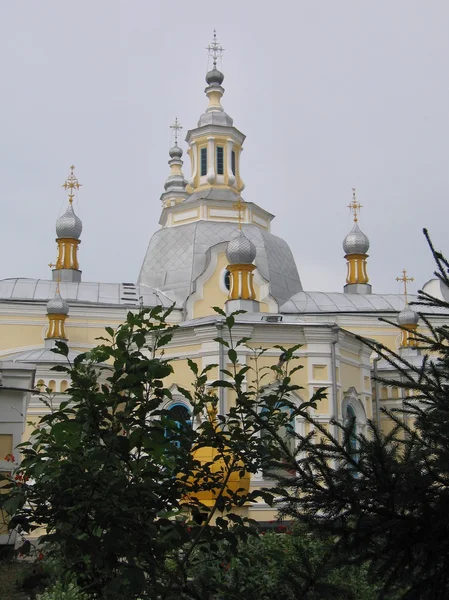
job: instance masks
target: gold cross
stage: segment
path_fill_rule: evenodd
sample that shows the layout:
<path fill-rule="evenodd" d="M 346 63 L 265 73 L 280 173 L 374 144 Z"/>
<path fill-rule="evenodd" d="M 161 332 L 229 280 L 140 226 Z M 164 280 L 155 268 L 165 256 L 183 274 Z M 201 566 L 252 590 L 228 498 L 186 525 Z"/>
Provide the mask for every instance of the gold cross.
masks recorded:
<path fill-rule="evenodd" d="M 56 264 L 50 263 L 47 265 L 52 269 L 54 267 L 56 267 Z"/>
<path fill-rule="evenodd" d="M 82 185 L 81 183 L 80 185 L 74 173 L 75 166 L 71 165 L 70 167 L 71 173 L 62 186 L 65 190 L 69 189 L 69 202 L 72 203 L 73 201 L 74 195 L 73 190 L 79 190 L 79 188 L 83 186 Z"/>
<path fill-rule="evenodd" d="M 415 278 L 411 277 L 407 277 L 407 273 L 406 269 L 403 269 L 402 273 L 402 277 L 396 277 L 396 281 L 402 281 L 404 285 L 404 289 L 405 303 L 408 304 L 407 295 L 407 283 L 409 282 L 413 282 Z"/>
<path fill-rule="evenodd" d="M 239 228 L 241 231 L 242 227 L 242 222 L 243 218 L 242 214 L 244 209 L 244 204 L 246 203 L 242 202 L 242 201 L 241 197 L 239 197 L 237 202 L 231 206 L 234 208 L 238 210 L 238 218 Z"/>
<path fill-rule="evenodd" d="M 352 200 L 348 207 L 353 212 L 354 216 L 354 222 L 357 222 L 358 220 L 357 214 L 359 213 L 362 206 L 361 204 L 357 202 L 356 197 L 356 189 L 352 187 Z"/>

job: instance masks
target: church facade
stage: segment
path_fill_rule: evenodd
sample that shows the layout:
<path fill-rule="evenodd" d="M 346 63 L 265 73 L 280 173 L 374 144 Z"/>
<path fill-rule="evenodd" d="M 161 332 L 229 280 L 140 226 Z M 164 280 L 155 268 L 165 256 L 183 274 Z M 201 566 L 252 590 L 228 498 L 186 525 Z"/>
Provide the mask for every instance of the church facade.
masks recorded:
<path fill-rule="evenodd" d="M 389 371 L 386 365 L 378 364 L 370 350 L 357 336 L 372 338 L 419 360 L 419 351 L 414 345 L 413 332 L 419 324 L 417 313 L 407 303 L 407 294 L 374 294 L 368 279 L 369 239 L 361 230 L 357 219 L 360 207 L 354 194 L 350 206 L 354 214 L 354 226 L 342 243 L 348 271 L 344 290 L 333 292 L 309 292 L 303 289 L 296 263 L 288 244 L 270 231 L 274 215 L 251 200 L 251 190 L 246 197 L 241 158 L 245 137 L 222 107 L 224 74 L 216 68 L 220 47 L 215 38 L 210 47 L 214 66 L 206 75 L 207 105 L 196 126 L 186 133 L 191 173 L 184 175 L 183 151 L 178 144 L 179 123 L 174 122 L 175 142 L 169 153 L 169 173 L 161 198 L 160 229 L 151 237 L 137 283 L 107 283 L 83 281 L 81 265 L 90 258 L 78 252 L 83 226 L 72 205 L 80 186 L 72 168 L 65 185 L 68 195 L 67 211 L 56 222 L 57 259 L 50 280 L 17 278 L 0 280 L 0 471 L 8 471 L 9 463 L 3 460 L 28 433 L 25 423 L 45 413 L 46 408 L 39 399 L 39 388 L 49 387 L 60 400 L 70 384 L 65 375 L 51 369 L 61 359 L 51 351 L 56 339 L 67 339 L 72 356 L 95 347 L 106 326 L 118 327 L 129 310 L 155 306 L 174 307 L 169 319 L 180 326 L 164 355 L 173 359 L 174 372 L 169 381 L 174 398 L 166 407 L 181 406 L 190 411 L 189 404 L 176 387 L 189 387 L 192 378 L 186 359 L 196 360 L 201 368 L 213 363 L 220 366 L 209 373 L 211 382 L 219 377 L 219 368 L 227 368 L 223 347 L 214 340 L 222 333 L 224 319 L 211 308 L 217 305 L 227 312 L 243 309 L 246 313 L 237 315 L 234 336 L 250 338 L 248 346 L 239 348 L 239 363 L 253 365 L 255 348 L 265 348 L 260 366 L 271 365 L 279 361 L 280 350 L 275 347 L 302 344 L 297 354 L 303 369 L 295 373 L 295 383 L 302 387 L 296 402 L 309 400 L 317 388 L 327 387 L 327 399 L 320 402 L 313 416 L 324 423 L 355 415 L 358 429 L 364 431 L 368 419 L 382 420 L 380 407 L 401 402 L 401 391 L 373 383 L 373 369 Z M 274 518 L 269 507 L 261 503 L 250 508 L 248 515 L 261 521 Z M 221 387 L 218 410 L 224 415 L 233 399 Z M 434 311 L 425 314 L 433 322 L 448 322 L 448 315 Z M 434 280 L 425 288 L 436 296 L 445 293 Z M 408 329 L 405 333 L 378 318 L 398 321 Z M 262 476 L 253 478 L 251 486 L 270 485 Z M 295 424 L 296 431 L 307 434 L 307 424 L 298 420 Z M 12 399 L 22 407 L 20 411 L 10 411 Z M 406 286 L 408 277 L 404 272 L 402 280 Z M 249 370 L 247 385 L 252 384 Z"/>

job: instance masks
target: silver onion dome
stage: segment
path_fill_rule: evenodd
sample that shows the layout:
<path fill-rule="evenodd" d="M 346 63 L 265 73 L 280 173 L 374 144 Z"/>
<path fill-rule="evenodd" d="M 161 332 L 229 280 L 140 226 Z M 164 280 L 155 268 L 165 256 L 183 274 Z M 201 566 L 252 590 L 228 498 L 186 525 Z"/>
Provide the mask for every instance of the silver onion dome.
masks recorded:
<path fill-rule="evenodd" d="M 69 311 L 69 305 L 67 301 L 62 298 L 58 293 L 54 298 L 50 299 L 47 305 L 47 314 L 57 314 L 68 315 Z"/>
<path fill-rule="evenodd" d="M 416 325 L 419 320 L 419 315 L 407 305 L 398 315 L 398 324 L 403 326 L 406 325 Z"/>
<path fill-rule="evenodd" d="M 56 222 L 56 232 L 58 238 L 68 238 L 79 239 L 82 231 L 82 222 L 79 218 L 74 212 L 72 204 L 70 203 L 66 211 Z"/>
<path fill-rule="evenodd" d="M 176 144 L 169 150 L 169 154 L 171 158 L 181 158 L 183 154 L 183 152 L 181 148 Z"/>
<path fill-rule="evenodd" d="M 369 239 L 360 229 L 357 222 L 355 222 L 353 227 L 349 234 L 345 238 L 343 242 L 343 247 L 345 254 L 366 254 L 369 248 Z"/>
<path fill-rule="evenodd" d="M 240 230 L 238 235 L 227 244 L 226 254 L 229 264 L 251 264 L 254 260 L 256 256 L 256 248 L 252 241 L 251 241 L 245 236 L 241 230 Z"/>
<path fill-rule="evenodd" d="M 224 75 L 222 72 L 215 68 L 211 69 L 206 75 L 206 82 L 210 85 L 221 85 L 224 79 Z"/>

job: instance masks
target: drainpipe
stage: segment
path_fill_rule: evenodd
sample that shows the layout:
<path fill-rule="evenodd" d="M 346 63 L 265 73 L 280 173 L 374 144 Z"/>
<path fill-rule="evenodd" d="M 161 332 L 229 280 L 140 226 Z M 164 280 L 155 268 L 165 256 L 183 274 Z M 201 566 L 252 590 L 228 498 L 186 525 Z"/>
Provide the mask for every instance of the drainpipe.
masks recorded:
<path fill-rule="evenodd" d="M 332 400 L 333 418 L 338 422 L 338 415 L 337 392 L 337 378 L 336 355 L 336 345 L 338 341 L 338 335 L 339 327 L 334 325 L 332 328 L 333 337 L 331 345 L 331 359 L 332 381 Z M 334 425 L 334 436 L 337 437 L 338 433 L 337 425 Z"/>
<path fill-rule="evenodd" d="M 380 405 L 379 407 L 380 390 L 379 381 L 377 380 L 378 374 L 378 363 L 381 359 L 381 356 L 378 355 L 373 361 L 373 372 L 375 383 L 375 416 L 376 424 L 380 429 Z"/>
<path fill-rule="evenodd" d="M 224 348 L 223 344 L 219 343 L 219 374 L 218 378 L 221 379 L 223 376 L 222 371 L 224 368 Z M 219 402 L 219 409 L 218 414 L 223 416 L 225 412 L 224 408 L 224 388 L 220 386 L 218 390 Z M 223 321 L 217 321 L 216 324 L 217 329 L 218 337 L 223 337 Z"/>

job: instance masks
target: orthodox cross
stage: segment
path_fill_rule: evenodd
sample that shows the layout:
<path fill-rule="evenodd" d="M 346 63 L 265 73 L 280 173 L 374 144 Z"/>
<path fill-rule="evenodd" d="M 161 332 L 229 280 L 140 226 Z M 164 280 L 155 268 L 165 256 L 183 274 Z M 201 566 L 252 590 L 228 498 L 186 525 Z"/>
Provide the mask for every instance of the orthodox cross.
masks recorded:
<path fill-rule="evenodd" d="M 246 203 L 242 202 L 242 201 L 241 197 L 239 197 L 237 202 L 231 206 L 236 209 L 237 209 L 238 213 L 238 220 L 239 226 L 238 224 L 240 231 L 242 228 L 242 222 L 243 218 L 244 204 Z"/>
<path fill-rule="evenodd" d="M 407 277 L 407 273 L 406 269 L 403 269 L 402 273 L 402 277 L 396 277 L 396 281 L 402 281 L 404 285 L 404 289 L 405 303 L 408 304 L 407 295 L 408 291 L 407 290 L 407 283 L 409 282 L 413 282 L 415 278 L 411 277 Z"/>
<path fill-rule="evenodd" d="M 214 28 L 213 40 L 206 49 L 208 51 L 208 55 L 213 58 L 213 67 L 215 70 L 217 63 L 217 58 L 221 58 L 224 51 L 224 48 L 218 43 L 216 34 L 216 30 Z"/>
<path fill-rule="evenodd" d="M 354 222 L 358 222 L 358 213 L 359 213 L 362 206 L 356 199 L 356 189 L 352 187 L 352 200 L 348 206 L 353 213 L 354 217 Z"/>
<path fill-rule="evenodd" d="M 78 190 L 83 185 L 79 183 L 74 173 L 75 165 L 70 166 L 71 173 L 62 186 L 65 190 L 69 190 L 69 201 L 71 205 L 74 197 L 74 189 Z"/>
<path fill-rule="evenodd" d="M 178 137 L 180 133 L 180 130 L 183 128 L 176 117 L 174 122 L 171 126 L 170 124 L 170 128 L 172 131 L 174 136 L 174 140 L 176 147 L 178 144 Z"/>

